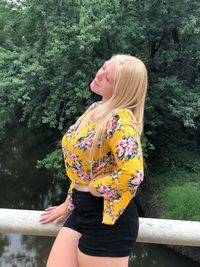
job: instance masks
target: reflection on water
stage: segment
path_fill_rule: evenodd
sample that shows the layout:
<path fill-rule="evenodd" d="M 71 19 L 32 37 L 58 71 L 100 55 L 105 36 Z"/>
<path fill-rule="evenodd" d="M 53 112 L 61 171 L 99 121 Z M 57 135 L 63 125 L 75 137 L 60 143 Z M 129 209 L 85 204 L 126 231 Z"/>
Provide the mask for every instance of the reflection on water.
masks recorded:
<path fill-rule="evenodd" d="M 60 182 L 52 182 L 53 180 L 50 173 L 35 169 L 36 159 L 42 158 L 47 152 L 48 146 L 46 136 L 43 136 L 43 133 L 31 133 L 26 130 L 21 129 L 17 131 L 12 130 L 9 134 L 9 139 L 4 144 L 0 144 L 0 208 L 11 208 L 32 209 L 41 210 L 50 205 L 54 205 L 62 202 L 66 198 L 67 185 L 66 181 Z M 0 267 L 44 267 L 51 247 L 53 242 L 54 238 L 50 237 L 39 237 L 25 236 L 9 234 L 2 234 L 0 237 Z M 180 256 L 164 246 L 159 245 L 141 244 L 139 243 L 134 246 L 130 259 L 129 267 L 149 267 L 153 266 L 158 267 L 196 267 L 200 265 L 193 262 L 184 257 Z"/>
<path fill-rule="evenodd" d="M 133 249 L 131 254 L 130 257 L 129 267 L 198 267 L 200 266 L 198 263 L 194 262 L 187 258 L 178 254 L 171 249 L 167 248 L 164 246 L 157 244 L 152 244 L 136 243 L 136 244 Z"/>
<path fill-rule="evenodd" d="M 64 199 L 66 193 L 67 185 L 66 181 L 58 182 L 52 182 L 53 178 L 51 174 L 44 170 L 37 170 L 35 167 L 37 159 L 43 158 L 47 152 L 48 146 L 46 138 L 41 134 L 34 140 L 35 133 L 33 134 L 24 129 L 14 134 L 12 131 L 12 137 L 3 144 L 0 144 L 0 206 L 4 208 L 40 209 L 40 210 L 52 203 L 54 204 L 59 202 Z"/>
<path fill-rule="evenodd" d="M 50 250 L 53 243 L 54 237 L 35 237 L 15 235 L 3 235 L 2 238 L 5 242 L 3 246 L 0 240 L 0 246 L 4 248 L 3 251 L 1 250 L 0 267 L 44 267 Z M 182 256 L 177 254 L 172 250 L 160 245 L 154 244 L 149 244 L 137 243 L 134 247 L 132 252 L 130 256 L 129 267 L 194 267 L 199 267 L 200 265 Z"/>
<path fill-rule="evenodd" d="M 4 250 L 2 254 L 1 252 L 0 265 L 2 267 L 35 267 L 45 266 L 47 256 L 49 252 L 53 242 L 53 238 L 48 237 L 42 238 L 44 237 L 35 237 L 16 235 L 3 235 L 2 239 L 3 238 L 6 239 L 7 245 L 4 246 Z"/>

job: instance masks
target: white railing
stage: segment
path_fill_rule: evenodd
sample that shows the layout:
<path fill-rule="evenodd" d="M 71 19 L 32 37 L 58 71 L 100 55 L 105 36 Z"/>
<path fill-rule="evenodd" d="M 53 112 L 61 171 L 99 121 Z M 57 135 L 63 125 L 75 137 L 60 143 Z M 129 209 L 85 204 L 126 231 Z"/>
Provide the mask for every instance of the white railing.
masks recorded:
<path fill-rule="evenodd" d="M 139 218 L 139 224 L 140 224 L 138 237 L 137 242 L 149 243 L 168 244 L 174 245 L 193 246 L 200 246 L 200 222 L 175 220 L 161 219 L 143 218 Z M 41 225 L 38 221 L 42 211 L 27 210 L 9 209 L 0 209 L 0 233 L 12 233 L 26 235 L 53 236 L 55 237 L 62 225 L 57 225 L 52 223 L 44 225 Z"/>

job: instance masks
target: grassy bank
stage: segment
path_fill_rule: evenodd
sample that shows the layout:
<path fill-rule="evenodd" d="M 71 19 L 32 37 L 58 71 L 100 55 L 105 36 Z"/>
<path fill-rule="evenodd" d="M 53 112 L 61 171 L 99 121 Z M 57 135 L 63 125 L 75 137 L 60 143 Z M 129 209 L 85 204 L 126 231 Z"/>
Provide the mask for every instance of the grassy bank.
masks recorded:
<path fill-rule="evenodd" d="M 189 220 L 200 221 L 200 175 L 197 173 L 193 173 L 184 171 L 176 170 L 172 170 L 174 171 L 165 172 L 161 174 L 155 176 L 151 178 L 151 186 L 152 186 L 156 202 L 160 203 L 161 211 L 161 218 L 172 219 Z"/>

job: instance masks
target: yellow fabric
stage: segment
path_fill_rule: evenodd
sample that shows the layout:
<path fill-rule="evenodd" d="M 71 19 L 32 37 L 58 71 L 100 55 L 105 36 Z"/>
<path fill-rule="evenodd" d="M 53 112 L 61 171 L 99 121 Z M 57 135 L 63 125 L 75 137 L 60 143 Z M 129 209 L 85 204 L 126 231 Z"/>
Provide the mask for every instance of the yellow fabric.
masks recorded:
<path fill-rule="evenodd" d="M 123 212 L 132 198 L 135 196 L 137 189 L 143 178 L 143 160 L 140 139 L 136 132 L 134 125 L 134 118 L 132 112 L 126 109 L 121 109 L 114 112 L 107 124 L 103 142 L 97 146 L 93 162 L 93 177 L 90 176 L 90 165 L 88 161 L 89 152 L 95 133 L 95 121 L 91 122 L 84 126 L 80 132 L 76 134 L 75 132 L 84 116 L 92 109 L 102 102 L 96 102 L 88 108 L 84 114 L 80 117 L 74 125 L 72 125 L 62 139 L 62 145 L 67 175 L 72 182 L 68 192 L 69 196 L 71 196 L 72 190 L 76 182 L 87 185 L 92 179 L 95 188 L 104 198 L 104 204 L 103 219 L 102 223 L 109 224 L 114 224 L 117 219 Z M 95 177 L 105 174 L 102 178 L 95 180 Z M 101 158 L 99 155 L 100 146 L 103 152 Z"/>

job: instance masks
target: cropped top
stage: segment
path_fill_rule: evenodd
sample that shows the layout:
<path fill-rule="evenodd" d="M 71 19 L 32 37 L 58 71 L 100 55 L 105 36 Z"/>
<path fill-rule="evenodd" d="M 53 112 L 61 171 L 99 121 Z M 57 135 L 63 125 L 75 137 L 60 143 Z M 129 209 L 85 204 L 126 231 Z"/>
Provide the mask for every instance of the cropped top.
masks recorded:
<path fill-rule="evenodd" d="M 137 133 L 133 123 L 134 117 L 131 111 L 127 109 L 119 109 L 118 111 L 114 111 L 106 126 L 103 142 L 97 145 L 93 161 L 92 169 L 93 177 L 90 174 L 90 165 L 88 161 L 89 150 L 90 150 L 95 133 L 95 121 L 90 122 L 83 127 L 77 134 L 76 131 L 79 125 L 88 112 L 99 105 L 102 102 L 94 102 L 76 122 L 75 124 L 71 126 L 62 139 L 62 146 L 67 176 L 72 181 L 68 191 L 69 205 L 68 209 L 73 209 L 72 198 L 72 191 L 76 182 L 81 184 L 88 185 L 91 180 L 93 180 L 93 185 L 97 192 L 101 194 L 104 199 L 104 206 L 102 219 L 102 223 L 107 224 L 114 224 L 115 222 L 123 212 L 130 201 L 135 195 L 139 185 L 143 180 L 143 159 L 140 138 Z M 105 173 L 104 177 L 95 180 L 96 177 Z M 99 155 L 100 145 L 103 152 Z"/>

